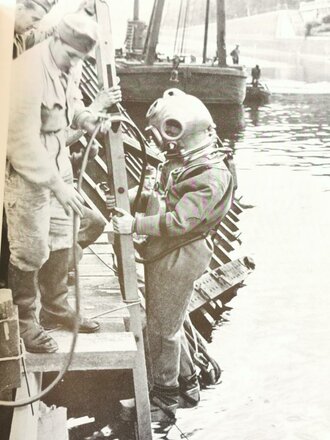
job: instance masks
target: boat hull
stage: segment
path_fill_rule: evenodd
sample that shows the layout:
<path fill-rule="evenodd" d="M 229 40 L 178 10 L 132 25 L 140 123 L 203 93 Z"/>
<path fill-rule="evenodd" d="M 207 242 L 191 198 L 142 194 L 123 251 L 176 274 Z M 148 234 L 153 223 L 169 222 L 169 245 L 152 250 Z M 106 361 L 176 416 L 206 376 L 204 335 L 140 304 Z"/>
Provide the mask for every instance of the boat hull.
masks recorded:
<path fill-rule="evenodd" d="M 256 86 L 251 85 L 253 84 L 248 84 L 246 90 L 246 95 L 245 99 L 244 104 L 254 104 L 252 103 L 261 104 L 265 104 L 269 103 L 271 95 L 271 93 L 266 85 L 267 84 L 260 83 Z"/>
<path fill-rule="evenodd" d="M 142 65 L 118 65 L 117 72 L 120 78 L 123 95 L 123 101 L 132 102 L 151 102 L 160 97 L 166 89 L 175 87 L 196 96 L 207 104 L 242 104 L 245 98 L 246 88 L 246 75 L 244 70 L 240 68 L 225 67 L 198 65 L 180 65 L 178 71 L 177 81 L 173 81 L 173 69 L 172 65 L 154 65 L 150 66 Z"/>

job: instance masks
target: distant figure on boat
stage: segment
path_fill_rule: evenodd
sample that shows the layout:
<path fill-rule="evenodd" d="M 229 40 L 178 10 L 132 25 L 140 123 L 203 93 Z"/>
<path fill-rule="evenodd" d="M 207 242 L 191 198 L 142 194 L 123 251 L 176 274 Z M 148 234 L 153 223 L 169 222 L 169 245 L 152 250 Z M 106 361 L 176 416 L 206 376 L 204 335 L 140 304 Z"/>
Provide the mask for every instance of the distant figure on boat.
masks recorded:
<path fill-rule="evenodd" d="M 173 70 L 174 69 L 178 69 L 180 62 L 180 57 L 177 55 L 175 55 L 172 61 Z"/>
<path fill-rule="evenodd" d="M 260 77 L 261 77 L 261 68 L 260 70 L 259 65 L 254 66 L 251 71 L 252 81 L 252 85 L 256 87 L 258 86 Z"/>
<path fill-rule="evenodd" d="M 192 63 L 196 63 L 196 56 L 192 54 L 190 56 L 190 62 Z"/>
<path fill-rule="evenodd" d="M 180 57 L 177 55 L 175 55 L 172 61 L 172 65 L 173 69 L 171 72 L 170 78 L 169 80 L 173 82 L 179 82 L 179 77 L 178 79 L 179 74 L 178 69 L 180 62 Z"/>
<path fill-rule="evenodd" d="M 233 49 L 230 53 L 231 58 L 232 56 L 232 61 L 235 65 L 239 64 L 239 56 L 240 54 L 239 45 L 236 45 L 235 49 Z"/>
<path fill-rule="evenodd" d="M 313 29 L 313 24 L 311 22 L 307 22 L 305 25 L 305 38 L 311 35 L 312 27 Z"/>
<path fill-rule="evenodd" d="M 163 60 L 160 53 L 158 52 L 156 52 L 155 55 L 155 61 L 160 62 L 164 61 Z"/>

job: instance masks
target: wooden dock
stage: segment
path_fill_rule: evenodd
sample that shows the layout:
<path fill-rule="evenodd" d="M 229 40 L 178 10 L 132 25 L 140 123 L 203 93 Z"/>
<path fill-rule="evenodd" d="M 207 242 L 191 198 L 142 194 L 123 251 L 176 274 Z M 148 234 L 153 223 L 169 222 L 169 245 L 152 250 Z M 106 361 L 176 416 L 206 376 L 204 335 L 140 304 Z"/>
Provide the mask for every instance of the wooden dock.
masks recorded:
<path fill-rule="evenodd" d="M 129 310 L 121 296 L 118 279 L 112 267 L 113 263 L 112 259 L 113 251 L 112 246 L 108 241 L 108 234 L 104 233 L 90 248 L 86 249 L 80 266 L 81 314 L 86 317 L 94 318 L 100 322 L 100 331 L 93 334 L 79 334 L 72 361 L 69 367 L 70 371 L 108 370 L 117 369 L 135 369 L 137 365 L 137 347 L 133 333 L 128 331 L 130 316 Z M 26 353 L 26 364 L 31 395 L 41 390 L 42 373 L 60 371 L 69 354 L 72 338 L 71 332 L 61 329 L 50 331 L 59 346 L 58 352 L 47 354 L 40 354 Z M 37 440 L 38 412 L 38 404 L 34 404 L 34 415 L 30 414 L 32 409 L 28 406 L 15 409 L 13 419 L 10 440 L 16 440 L 26 438 L 30 440 Z M 28 397 L 25 380 L 23 379 L 21 388 L 17 390 L 16 400 Z M 70 287 L 69 301 L 74 308 L 74 287 Z"/>
<path fill-rule="evenodd" d="M 92 334 L 79 334 L 73 360 L 70 366 L 70 370 L 93 370 L 130 368 L 134 366 L 136 346 L 133 334 L 126 330 L 129 317 L 129 312 L 121 296 L 118 279 L 111 268 L 113 250 L 107 239 L 107 235 L 105 232 L 90 248 L 86 249 L 80 266 L 81 315 L 86 317 L 93 318 L 100 322 L 100 331 Z M 58 371 L 70 349 L 71 332 L 59 329 L 51 332 L 60 347 L 56 353 L 39 355 L 27 353 L 26 362 L 29 370 L 42 372 L 51 371 Z M 74 309 L 74 287 L 70 286 L 70 302 Z"/>

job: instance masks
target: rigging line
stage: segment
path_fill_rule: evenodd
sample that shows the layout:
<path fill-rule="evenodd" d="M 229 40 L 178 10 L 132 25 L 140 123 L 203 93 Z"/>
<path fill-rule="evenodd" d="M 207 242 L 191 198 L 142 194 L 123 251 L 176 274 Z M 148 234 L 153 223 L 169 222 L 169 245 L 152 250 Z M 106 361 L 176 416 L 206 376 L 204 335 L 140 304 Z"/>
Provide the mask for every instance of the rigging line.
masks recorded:
<path fill-rule="evenodd" d="M 143 49 L 143 55 L 145 55 L 147 51 L 149 45 L 150 35 L 151 26 L 154 20 L 155 14 L 156 5 L 156 1 L 154 1 L 152 11 L 150 17 L 150 18 L 147 29 L 147 33 Z"/>
<path fill-rule="evenodd" d="M 184 20 L 183 31 L 181 45 L 180 53 L 181 53 L 182 55 L 184 46 L 186 30 L 187 22 L 190 6 L 190 0 L 187 0 L 185 14 Z"/>
<path fill-rule="evenodd" d="M 206 63 L 207 55 L 208 35 L 209 27 L 209 16 L 210 4 L 210 0 L 206 0 L 205 22 L 204 31 L 203 53 L 203 64 L 205 64 Z"/>
<path fill-rule="evenodd" d="M 182 21 L 183 5 L 183 0 L 181 0 L 180 5 L 179 14 L 178 18 L 176 31 L 174 44 L 173 51 L 173 55 L 175 55 L 177 51 L 177 43 L 179 30 L 181 19 Z"/>
<path fill-rule="evenodd" d="M 180 25 L 181 26 L 180 31 L 180 42 L 178 42 L 177 53 L 180 54 L 181 54 L 183 43 L 184 33 L 185 19 L 187 11 L 187 1 L 189 0 L 184 0 L 185 2 L 183 9 L 182 14 Z"/>

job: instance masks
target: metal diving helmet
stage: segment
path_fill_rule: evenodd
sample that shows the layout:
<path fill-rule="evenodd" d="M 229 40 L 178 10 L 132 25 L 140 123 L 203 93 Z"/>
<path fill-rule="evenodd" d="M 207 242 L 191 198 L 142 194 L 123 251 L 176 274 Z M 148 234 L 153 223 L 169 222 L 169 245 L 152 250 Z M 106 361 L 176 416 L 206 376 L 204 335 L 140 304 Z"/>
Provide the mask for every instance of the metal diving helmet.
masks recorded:
<path fill-rule="evenodd" d="M 172 88 L 165 91 L 162 98 L 157 99 L 150 107 L 146 115 L 149 124 L 146 129 L 152 136 L 157 146 L 168 156 L 188 157 L 195 153 L 216 143 L 217 137 L 213 120 L 211 115 L 205 105 L 199 99 L 176 88 Z"/>

